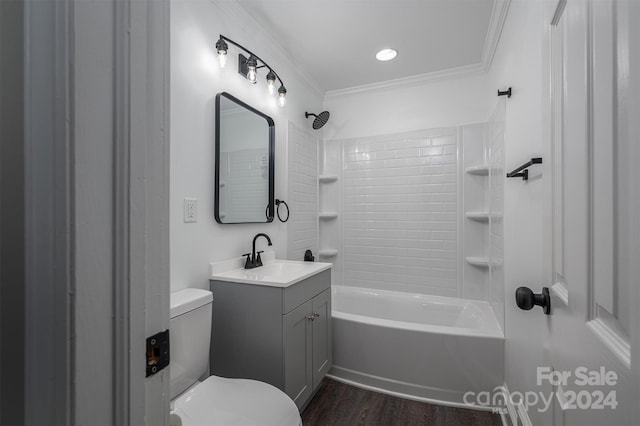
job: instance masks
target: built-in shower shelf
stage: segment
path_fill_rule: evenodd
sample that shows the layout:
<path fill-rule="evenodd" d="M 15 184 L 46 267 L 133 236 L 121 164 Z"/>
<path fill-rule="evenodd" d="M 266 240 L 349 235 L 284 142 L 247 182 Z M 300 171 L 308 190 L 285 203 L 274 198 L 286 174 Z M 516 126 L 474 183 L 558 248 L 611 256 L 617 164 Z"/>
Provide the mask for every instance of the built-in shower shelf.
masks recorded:
<path fill-rule="evenodd" d="M 318 180 L 322 183 L 327 183 L 334 182 L 338 180 L 338 176 L 336 175 L 319 175 Z"/>
<path fill-rule="evenodd" d="M 499 266 L 503 263 L 495 258 L 492 262 L 490 259 L 486 257 L 466 257 L 466 262 L 472 265 L 477 267 L 486 268 Z"/>
<path fill-rule="evenodd" d="M 501 214 L 496 213 L 482 212 L 479 211 L 475 212 L 466 212 L 466 217 L 472 220 L 485 223 L 489 222 L 489 219 L 498 220 L 502 218 Z"/>
<path fill-rule="evenodd" d="M 334 219 L 338 217 L 338 213 L 336 212 L 323 212 L 318 215 L 320 220 L 327 220 Z"/>
<path fill-rule="evenodd" d="M 488 165 L 477 165 L 475 166 L 467 167 L 465 170 L 466 173 L 473 175 L 487 176 L 489 174 L 490 168 Z"/>
<path fill-rule="evenodd" d="M 319 250 L 319 255 L 323 257 L 334 257 L 338 255 L 338 250 L 334 249 L 322 249 L 324 250 Z"/>

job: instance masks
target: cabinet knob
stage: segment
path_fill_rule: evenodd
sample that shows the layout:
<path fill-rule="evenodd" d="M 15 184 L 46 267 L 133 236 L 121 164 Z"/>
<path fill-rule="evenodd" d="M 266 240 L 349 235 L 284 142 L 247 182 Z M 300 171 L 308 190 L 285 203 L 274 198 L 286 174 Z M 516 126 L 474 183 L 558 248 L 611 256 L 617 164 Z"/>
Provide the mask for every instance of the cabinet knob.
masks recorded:
<path fill-rule="evenodd" d="M 307 319 L 313 321 L 315 320 L 315 316 L 313 315 L 309 315 L 311 316 L 307 316 Z"/>

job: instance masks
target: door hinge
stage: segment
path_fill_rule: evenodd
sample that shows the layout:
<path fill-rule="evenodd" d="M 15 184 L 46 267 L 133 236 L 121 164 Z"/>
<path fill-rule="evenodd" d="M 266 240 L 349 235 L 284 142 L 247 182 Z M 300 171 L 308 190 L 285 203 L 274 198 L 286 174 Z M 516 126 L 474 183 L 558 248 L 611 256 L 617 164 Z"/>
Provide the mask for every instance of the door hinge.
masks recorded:
<path fill-rule="evenodd" d="M 160 371 L 170 364 L 170 347 L 169 330 L 166 330 L 146 338 L 146 377 L 153 375 Z"/>

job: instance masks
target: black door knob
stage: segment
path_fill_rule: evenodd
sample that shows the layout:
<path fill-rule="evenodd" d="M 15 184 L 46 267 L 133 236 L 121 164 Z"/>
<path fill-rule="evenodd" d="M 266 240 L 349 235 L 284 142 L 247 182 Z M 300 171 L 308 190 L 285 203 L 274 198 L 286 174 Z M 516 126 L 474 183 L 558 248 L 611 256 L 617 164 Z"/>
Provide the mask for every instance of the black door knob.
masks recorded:
<path fill-rule="evenodd" d="M 542 287 L 542 294 L 534 294 L 530 288 L 526 287 L 520 287 L 516 290 L 515 297 L 517 306 L 521 309 L 526 310 L 531 310 L 536 305 L 543 307 L 543 312 L 548 315 L 550 314 L 550 295 L 548 287 Z"/>

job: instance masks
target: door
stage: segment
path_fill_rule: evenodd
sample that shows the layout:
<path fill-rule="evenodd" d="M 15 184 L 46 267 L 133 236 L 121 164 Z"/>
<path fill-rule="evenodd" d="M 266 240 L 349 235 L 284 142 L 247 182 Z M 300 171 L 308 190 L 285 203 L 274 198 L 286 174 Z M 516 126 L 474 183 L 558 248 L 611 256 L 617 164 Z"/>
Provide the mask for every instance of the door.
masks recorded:
<path fill-rule="evenodd" d="M 26 0 L 19 2 L 2 2 L 3 36 L 6 29 L 18 28 L 23 35 L 3 42 L 13 48 L 7 53 L 3 47 L 2 57 L 25 62 L 1 70 L 11 70 L 8 82 L 25 88 L 18 103 L 2 86 L 3 107 L 8 94 L 18 117 L 11 127 L 17 143 L 24 135 L 24 161 L 15 191 L 24 188 L 24 198 L 15 212 L 24 212 L 25 232 L 14 248 L 25 252 L 23 302 L 14 304 L 23 311 L 25 368 L 23 384 L 13 388 L 13 413 L 3 412 L 0 421 L 29 425 L 68 424 L 169 425 L 169 369 L 146 378 L 146 337 L 169 328 L 169 54 L 169 1 L 108 0 L 97 2 L 79 2 Z M 18 22 L 7 27 L 7 18 Z"/>
<path fill-rule="evenodd" d="M 640 276 L 639 195 L 635 165 L 640 162 L 637 120 L 640 116 L 635 99 L 638 85 L 637 57 L 640 53 L 635 27 L 640 26 L 638 8 L 634 1 L 592 0 L 568 0 L 559 2 L 550 29 L 550 100 L 549 104 L 550 130 L 549 162 L 545 160 L 548 185 L 547 267 L 546 280 L 551 292 L 551 308 L 545 345 L 546 365 L 537 368 L 539 389 L 552 389 L 551 416 L 554 425 L 635 425 L 640 421 L 639 366 L 639 313 L 638 280 Z"/>
<path fill-rule="evenodd" d="M 312 300 L 309 300 L 283 316 L 283 340 L 285 379 L 285 392 L 296 404 L 300 409 L 312 393 L 312 377 L 311 373 L 312 357 Z"/>
<path fill-rule="evenodd" d="M 312 365 L 313 369 L 312 378 L 312 387 L 315 390 L 329 370 L 331 366 L 332 355 L 331 338 L 331 290 L 330 288 L 312 298 L 312 309 L 313 313 L 312 328 Z"/>

